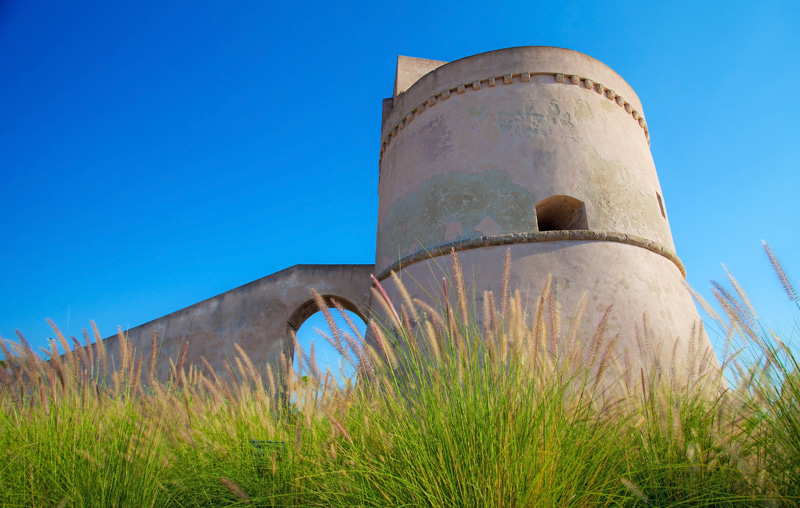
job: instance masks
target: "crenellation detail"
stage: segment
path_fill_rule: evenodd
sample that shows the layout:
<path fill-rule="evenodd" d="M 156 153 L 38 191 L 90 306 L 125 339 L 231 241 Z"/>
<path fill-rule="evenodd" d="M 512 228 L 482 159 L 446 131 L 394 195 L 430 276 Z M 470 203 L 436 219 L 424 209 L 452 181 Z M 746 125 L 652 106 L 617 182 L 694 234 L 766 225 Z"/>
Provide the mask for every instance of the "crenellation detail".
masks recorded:
<path fill-rule="evenodd" d="M 513 84 L 513 77 L 520 76 L 520 83 L 531 83 L 531 76 L 544 75 L 554 76 L 556 83 L 565 83 L 565 74 L 561 73 L 539 72 L 522 72 L 490 77 L 483 80 L 476 80 L 470 83 L 460 84 L 452 88 L 446 89 L 430 97 L 415 108 L 390 131 L 381 146 L 379 164 L 387 147 L 400 131 L 426 110 L 437 105 L 439 98 L 443 101 L 449 99 L 453 90 L 459 95 L 465 94 L 468 86 L 474 91 L 480 91 L 485 80 L 490 88 L 496 86 L 497 79 L 502 79 L 505 85 Z M 649 133 L 646 123 L 640 113 L 627 101 L 622 96 L 589 78 L 583 78 L 577 75 L 569 75 L 571 84 L 579 85 L 583 81 L 584 87 L 588 90 L 593 90 L 615 102 L 620 106 L 638 122 L 643 131 L 648 144 L 650 140 Z"/>

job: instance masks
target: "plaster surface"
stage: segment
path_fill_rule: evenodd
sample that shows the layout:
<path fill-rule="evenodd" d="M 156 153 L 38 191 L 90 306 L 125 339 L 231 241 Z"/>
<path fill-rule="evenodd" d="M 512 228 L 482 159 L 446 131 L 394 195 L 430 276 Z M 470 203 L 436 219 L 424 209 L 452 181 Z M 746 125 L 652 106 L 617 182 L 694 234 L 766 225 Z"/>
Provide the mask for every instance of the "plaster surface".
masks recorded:
<path fill-rule="evenodd" d="M 690 345 L 689 339 L 700 318 L 683 280 L 685 273 L 674 247 L 663 195 L 649 147 L 649 134 L 641 103 L 632 88 L 609 67 L 586 55 L 560 48 L 524 47 L 492 51 L 434 67 L 384 105 L 381 143 L 376 270 L 392 297 L 399 298 L 387 271 L 396 270 L 407 282 L 413 296 L 422 298 L 439 286 L 449 263 L 449 248 L 457 250 L 469 285 L 479 300 L 488 289 L 499 295 L 505 250 L 512 249 L 511 286 L 532 309 L 549 274 L 553 276 L 555 294 L 566 317 L 585 292 L 589 298 L 581 326 L 587 341 L 608 307 L 613 305 L 608 326 L 609 337 L 619 334 L 615 351 L 635 369 L 685 366 L 704 350 L 713 356 L 707 336 Z M 405 74 L 398 60 L 398 75 Z"/>
<path fill-rule="evenodd" d="M 293 357 L 294 350 L 291 332 L 296 331 L 305 320 L 318 310 L 312 299 L 311 288 L 326 297 L 332 297 L 366 321 L 368 316 L 371 283 L 370 276 L 374 269 L 374 265 L 296 265 L 128 330 L 127 335 L 134 348 L 145 355 L 149 354 L 153 333 L 157 332 L 161 350 L 157 360 L 158 378 L 165 379 L 169 374 L 169 358 L 177 362 L 184 344 L 189 342 L 186 364 L 200 364 L 203 356 L 217 373 L 224 373 L 224 359 L 232 364 L 236 353 L 234 344 L 239 344 L 255 365 L 272 364 L 274 368 L 278 366 L 282 355 Z M 119 359 L 119 344 L 116 335 L 105 340 L 108 352 Z"/>
<path fill-rule="evenodd" d="M 674 249 L 661 191 L 648 143 L 639 122 L 604 91 L 600 94 L 595 84 L 603 81 L 625 91 L 628 101 L 636 96 L 626 83 L 603 64 L 580 53 L 552 48 L 514 48 L 474 56 L 438 67 L 421 78 L 404 93 L 394 99 L 392 111 L 384 125 L 384 135 L 395 119 L 406 118 L 409 113 L 409 96 L 427 97 L 444 88 L 502 74 L 547 69 L 551 74 L 511 79 L 509 85 L 497 78 L 493 87 L 483 81 L 478 90 L 471 86 L 423 109 L 412 108 L 413 120 L 395 133 L 383 154 L 379 188 L 378 233 L 376 253 L 377 272 L 401 257 L 437 244 L 481 235 L 483 228 L 475 228 L 483 221 L 491 221 L 493 230 L 501 234 L 535 230 L 535 203 L 554 195 L 568 195 L 585 203 L 589 229 L 633 234 Z M 578 84 L 556 81 L 555 73 L 594 77 L 590 91 L 585 79 Z"/>
<path fill-rule="evenodd" d="M 705 353 L 705 362 L 714 361 L 714 354 L 705 335 L 698 343 L 690 344 L 693 327 L 699 327 L 700 320 L 681 273 L 674 263 L 662 256 L 637 246 L 608 242 L 560 241 L 477 248 L 457 253 L 464 272 L 467 294 L 475 296 L 477 319 L 482 319 L 483 291 L 492 291 L 498 306 L 502 292 L 503 265 L 506 249 L 510 249 L 512 258 L 510 288 L 520 291 L 524 308 L 531 317 L 548 276 L 552 274 L 552 287 L 562 320 L 561 327 L 564 334 L 572 324 L 579 300 L 586 294 L 587 302 L 580 322 L 581 338 L 578 345 L 581 354 L 587 355 L 592 335 L 607 308 L 613 305 L 608 323 L 606 344 L 618 333 L 615 351 L 620 367 L 627 361 L 638 371 L 638 367 L 672 369 L 682 373 L 693 361 L 696 368 Z M 429 300 L 427 294 L 441 294 L 441 281 L 444 276 L 452 283 L 451 256 L 446 255 L 409 265 L 398 273 L 412 298 Z M 402 301 L 392 278 L 386 278 L 382 284 L 393 301 Z M 450 294 L 451 304 L 455 307 L 454 289 Z"/>

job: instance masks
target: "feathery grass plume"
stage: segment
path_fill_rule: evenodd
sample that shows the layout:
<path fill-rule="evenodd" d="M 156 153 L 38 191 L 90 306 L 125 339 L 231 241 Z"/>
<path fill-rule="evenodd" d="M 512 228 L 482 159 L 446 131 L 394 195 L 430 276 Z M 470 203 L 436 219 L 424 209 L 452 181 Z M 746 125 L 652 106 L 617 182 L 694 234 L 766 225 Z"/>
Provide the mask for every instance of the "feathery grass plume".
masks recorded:
<path fill-rule="evenodd" d="M 91 371 L 94 375 L 95 370 L 94 355 L 93 349 L 91 342 L 90 337 L 86 329 L 82 327 L 82 333 L 84 337 L 85 341 L 85 347 L 88 354 Z"/>
<path fill-rule="evenodd" d="M 676 337 L 673 342 L 673 345 L 671 353 L 670 368 L 670 379 L 674 381 L 677 380 L 677 359 L 679 347 L 681 343 L 680 337 Z M 693 330 L 696 323 L 697 322 L 693 322 Z"/>
<path fill-rule="evenodd" d="M 19 330 L 14 330 L 20 340 L 19 349 L 20 364 L 27 380 L 24 380 L 23 383 L 31 382 L 38 377 L 38 364 L 40 359 L 33 351 L 26 339 Z"/>
<path fill-rule="evenodd" d="M 223 403 L 224 395 L 217 388 L 213 382 L 204 376 L 200 376 L 200 385 L 204 388 L 206 393 L 210 395 L 215 405 L 219 405 Z"/>
<path fill-rule="evenodd" d="M 726 274 L 728 280 L 736 292 L 738 298 L 744 305 L 750 318 L 754 321 L 758 319 L 758 315 L 754 307 L 743 289 L 736 278 L 732 274 L 724 264 L 721 265 Z"/>
<path fill-rule="evenodd" d="M 432 321 L 434 326 L 437 331 L 437 337 L 440 337 L 446 333 L 447 325 L 440 312 L 427 303 L 414 297 L 413 302 L 418 308 L 418 314 L 420 311 L 425 314 L 426 317 Z"/>
<path fill-rule="evenodd" d="M 308 357 L 306 357 L 306 364 L 308 368 L 311 375 L 317 383 L 322 383 L 322 375 L 319 369 L 317 360 L 316 355 L 314 343 L 313 339 L 311 339 L 310 344 L 310 352 Z"/>
<path fill-rule="evenodd" d="M 689 339 L 688 350 L 688 364 L 687 381 L 689 386 L 694 386 L 694 376 L 696 357 L 697 354 L 695 337 L 697 333 L 697 322 L 693 322 Z"/>
<path fill-rule="evenodd" d="M 74 337 L 70 337 L 73 341 L 73 351 L 77 353 L 77 356 L 79 360 L 80 371 L 90 371 L 91 367 L 88 356 L 81 343 Z"/>
<path fill-rule="evenodd" d="M 63 362 L 61 356 L 59 355 L 56 343 L 54 339 L 50 339 L 49 343 L 50 345 L 50 351 L 48 352 L 49 358 L 49 363 L 55 374 L 58 378 L 62 389 L 66 389 L 65 375 Z M 57 386 L 53 385 L 52 388 L 54 395 Z"/>
<path fill-rule="evenodd" d="M 600 365 L 595 380 L 595 386 L 596 388 L 601 378 L 615 356 L 616 352 L 616 345 L 620 335 L 617 333 L 605 348 L 603 354 L 600 359 Z"/>
<path fill-rule="evenodd" d="M 268 382 L 268 387 L 271 397 L 273 397 L 277 394 L 274 375 L 272 367 L 269 361 L 266 365 L 266 374 Z"/>
<path fill-rule="evenodd" d="M 372 274 L 371 276 L 373 283 L 372 291 L 373 295 L 391 318 L 398 329 L 402 328 L 400 317 L 385 290 L 378 280 Z"/>
<path fill-rule="evenodd" d="M 2 407 L 3 397 L 4 391 L 10 393 L 14 407 L 19 411 L 22 407 L 23 402 L 22 400 L 17 392 L 16 386 L 17 382 L 8 371 L 4 367 L 0 366 L 0 382 L 3 386 L 0 386 L 0 407 Z M 13 357 L 6 355 L 4 357 L 7 363 L 13 363 Z M 1 343 L 3 339 L 0 339 Z"/>
<path fill-rule="evenodd" d="M 762 244 L 773 268 L 780 282 L 788 296 L 790 301 L 798 302 L 798 296 L 793 287 L 789 278 L 785 272 L 782 266 L 767 243 L 762 239 Z"/>
<path fill-rule="evenodd" d="M 231 398 L 229 399 L 231 403 L 238 404 L 241 402 L 242 398 L 241 392 L 244 388 L 238 381 L 232 367 L 227 359 L 223 359 L 223 367 L 227 373 L 230 384 L 225 385 L 230 387 Z M 172 365 L 173 371 L 174 373 L 174 365 Z M 170 361 L 172 363 L 171 358 Z"/>
<path fill-rule="evenodd" d="M 339 301 L 335 299 L 331 299 L 331 301 L 334 306 L 339 312 L 342 317 L 348 325 L 350 329 L 358 340 L 363 342 L 364 338 L 358 328 L 353 321 L 342 305 Z"/>
<path fill-rule="evenodd" d="M 323 409 L 324 413 L 330 421 L 335 428 L 346 438 L 348 442 L 352 444 L 353 441 L 350 435 L 345 428 L 334 416 L 332 412 L 325 409 Z"/>
<path fill-rule="evenodd" d="M 332 343 L 338 351 L 342 346 L 342 339 L 341 334 L 337 326 L 329 309 L 329 305 L 319 293 L 312 289 L 311 292 L 318 309 L 323 315 L 332 333 L 334 342 Z"/>
<path fill-rule="evenodd" d="M 239 374 L 239 384 L 241 385 L 243 394 L 249 394 L 251 386 L 249 380 L 249 376 L 245 367 L 240 357 L 237 354 L 234 358 L 234 362 L 237 370 Z"/>
<path fill-rule="evenodd" d="M 696 291 L 685 281 L 683 281 L 684 286 L 690 293 L 694 299 L 701 307 L 706 314 L 715 322 L 722 322 L 722 320 L 718 314 L 710 304 Z"/>
<path fill-rule="evenodd" d="M 177 378 L 176 381 L 181 384 L 184 377 L 184 373 L 183 369 L 188 349 L 189 344 L 187 340 L 183 346 L 176 369 L 176 374 Z"/>
<path fill-rule="evenodd" d="M 241 358 L 246 367 L 246 371 L 255 386 L 259 388 L 263 386 L 262 381 L 258 372 L 254 365 L 245 351 L 238 344 L 234 344 L 234 348 L 235 348 L 237 352 L 237 356 Z"/>
<path fill-rule="evenodd" d="M 729 341 L 733 340 L 737 330 L 742 333 L 742 338 L 753 342 L 763 349 L 762 340 L 754 329 L 749 324 L 745 322 L 741 312 L 741 306 L 721 285 L 717 284 L 712 281 L 712 293 L 724 311 L 728 320 L 726 335 L 726 352 L 728 347 Z M 719 325 L 726 326 L 720 320 Z"/>
<path fill-rule="evenodd" d="M 283 379 L 283 385 L 286 389 L 286 393 L 289 394 L 294 393 L 295 388 L 294 377 L 294 368 L 292 365 L 292 359 L 288 354 L 281 353 L 280 359 L 277 364 L 280 365 L 281 372 L 278 372 L 279 379 Z M 292 337 L 296 344 L 297 340 L 292 333 Z"/>
<path fill-rule="evenodd" d="M 395 285 L 396 288 L 400 294 L 401 298 L 401 311 L 404 306 L 410 314 L 413 321 L 415 323 L 419 320 L 416 309 L 416 307 L 401 278 L 395 271 L 392 271 L 390 276 Z"/>
<path fill-rule="evenodd" d="M 584 291 L 581 296 L 576 305 L 575 310 L 570 321 L 570 324 L 564 339 L 564 345 L 565 351 L 574 351 L 583 317 L 588 300 L 588 292 Z M 581 360 L 578 355 L 574 355 L 573 358 L 576 362 Z"/>
<path fill-rule="evenodd" d="M 358 363 L 358 367 L 364 372 L 372 375 L 375 371 L 375 367 L 366 349 L 366 344 L 362 341 L 357 340 L 349 334 L 345 333 L 343 336 L 349 348 L 353 351 Z"/>
<path fill-rule="evenodd" d="M 151 341 L 150 350 L 150 354 L 148 362 L 148 384 L 151 385 L 155 383 L 157 376 L 156 368 L 156 364 L 158 353 L 158 343 L 157 330 L 153 330 L 153 335 Z"/>
<path fill-rule="evenodd" d="M 588 357 L 586 365 L 591 370 L 595 365 L 600 346 L 604 338 L 606 329 L 611 311 L 613 307 L 613 304 L 607 307 L 596 328 L 590 343 L 590 346 L 588 352 Z"/>
<path fill-rule="evenodd" d="M 403 331 L 407 338 L 408 338 L 407 343 L 413 355 L 416 357 L 418 353 L 417 343 L 413 328 L 410 321 L 408 313 L 403 305 L 401 307 L 400 312 L 401 316 L 401 320 L 403 323 Z"/>
<path fill-rule="evenodd" d="M 464 277 L 459 257 L 454 248 L 451 248 L 451 262 L 453 269 L 454 280 L 456 288 L 456 298 L 463 324 L 467 324 L 468 320 L 468 303 L 466 293 Z"/>
<path fill-rule="evenodd" d="M 291 336 L 294 346 L 294 356 L 297 361 L 298 369 L 298 374 L 301 374 L 303 370 L 303 365 L 305 364 L 303 350 L 298 341 L 295 332 L 291 330 Z M 293 368 L 290 363 L 290 372 Z"/>
<path fill-rule="evenodd" d="M 219 379 L 218 379 L 216 374 L 211 366 L 205 357 L 201 356 L 201 361 L 204 366 L 208 372 L 212 377 L 213 380 L 215 384 L 219 384 Z"/>
<path fill-rule="evenodd" d="M 375 322 L 371 320 L 368 326 L 376 340 L 386 360 L 391 368 L 397 368 L 398 362 L 395 354 L 392 345 L 388 343 L 386 337 L 380 327 Z"/>
<path fill-rule="evenodd" d="M 59 342 L 64 350 L 64 359 L 69 371 L 70 377 L 75 376 L 78 370 L 76 357 L 72 352 L 65 337 L 52 320 L 48 318 L 45 319 L 54 332 Z M 27 345 L 27 341 L 23 338 L 19 331 L 17 330 L 18 335 L 23 344 L 30 349 Z"/>
<path fill-rule="evenodd" d="M 18 360 L 17 364 L 19 368 L 19 389 L 24 390 L 30 382 L 31 382 L 37 377 L 36 374 L 35 364 L 33 360 L 34 355 L 24 337 L 17 329 L 17 333 L 21 340 L 22 344 L 18 344 L 11 341 L 8 341 L 15 353 L 14 357 Z"/>
<path fill-rule="evenodd" d="M 510 295 L 511 264 L 511 250 L 509 246 L 505 252 L 503 273 L 502 280 L 502 288 L 500 312 L 501 316 L 505 316 L 505 313 L 508 307 Z"/>
<path fill-rule="evenodd" d="M 100 361 L 100 374 L 99 378 L 105 386 L 105 381 L 108 370 L 107 369 L 107 353 L 104 342 L 94 321 L 90 321 L 95 338 L 95 344 L 97 347 L 98 353 L 98 357 Z"/>
<path fill-rule="evenodd" d="M 548 299 L 552 297 L 552 274 L 548 274 L 544 285 L 537 301 L 536 314 L 536 332 L 535 336 L 536 344 L 536 348 L 550 348 L 552 355 L 557 353 L 555 344 L 556 340 L 547 330 L 547 323 L 545 319 L 546 306 L 548 305 Z M 521 297 L 520 299 L 520 310 L 521 308 Z"/>
<path fill-rule="evenodd" d="M 3 354 L 9 369 L 10 369 L 12 379 L 15 381 L 19 380 L 20 372 L 19 373 L 20 367 L 18 362 L 12 361 L 15 357 L 8 348 L 7 341 L 0 336 L 0 350 Z"/>
<path fill-rule="evenodd" d="M 742 330 L 747 336 L 755 339 L 757 335 L 753 328 L 755 325 L 755 319 L 737 299 L 725 288 L 720 284 L 712 280 L 711 283 L 712 287 L 727 301 L 732 312 L 732 316 L 739 325 Z"/>
<path fill-rule="evenodd" d="M 132 384 L 130 394 L 135 397 L 137 395 L 137 391 L 141 388 L 140 385 L 142 366 L 143 359 L 140 355 L 135 363 L 135 366 L 133 370 Z"/>
<path fill-rule="evenodd" d="M 229 491 L 246 504 L 250 504 L 251 501 L 244 490 L 237 484 L 234 481 L 224 477 L 220 477 L 221 482 Z"/>
<path fill-rule="evenodd" d="M 343 357 L 347 355 L 346 347 L 344 342 L 338 342 L 324 332 L 320 329 L 314 326 L 314 332 L 321 337 L 326 341 Z"/>
<path fill-rule="evenodd" d="M 490 360 L 490 364 L 494 367 L 496 358 L 496 348 L 494 335 L 493 333 L 494 327 L 492 319 L 494 314 L 493 310 L 494 306 L 494 299 L 491 291 L 484 291 L 483 298 L 483 326 L 484 340 Z"/>
<path fill-rule="evenodd" d="M 540 354 L 540 349 L 548 347 L 547 340 L 547 332 L 544 315 L 545 309 L 543 298 L 540 295 L 537 300 L 537 304 L 535 310 L 535 317 L 533 323 L 531 335 L 532 335 L 533 339 L 529 344 L 530 351 L 527 353 L 532 359 L 534 355 Z M 512 331 L 512 336 L 517 336 L 516 327 L 514 327 L 514 331 Z M 511 302 L 512 308 L 515 307 L 514 301 Z M 517 313 L 512 311 L 511 314 L 515 314 Z"/>
<path fill-rule="evenodd" d="M 127 336 L 127 334 L 122 332 L 121 326 L 118 326 L 117 333 L 119 345 L 120 353 L 120 371 L 123 375 L 127 373 L 129 369 L 129 365 L 131 361 L 131 354 L 130 345 Z"/>
<path fill-rule="evenodd" d="M 437 334 L 432 322 L 429 320 L 425 320 L 425 335 L 428 342 L 430 348 L 434 356 L 434 365 L 440 365 L 442 360 L 442 353 L 439 341 L 437 338 Z"/>
<path fill-rule="evenodd" d="M 558 342 L 561 337 L 561 323 L 559 305 L 554 296 L 552 289 L 551 289 L 548 295 L 549 309 L 548 307 L 549 315 L 550 343 L 551 348 L 554 353 L 557 353 L 558 346 Z"/>

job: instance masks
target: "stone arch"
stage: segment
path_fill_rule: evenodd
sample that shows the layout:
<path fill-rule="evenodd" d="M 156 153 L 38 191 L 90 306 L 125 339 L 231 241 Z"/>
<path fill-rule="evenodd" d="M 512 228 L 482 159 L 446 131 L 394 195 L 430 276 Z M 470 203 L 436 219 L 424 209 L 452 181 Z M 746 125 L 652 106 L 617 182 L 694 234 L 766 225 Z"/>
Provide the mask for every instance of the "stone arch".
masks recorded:
<path fill-rule="evenodd" d="M 565 195 L 555 195 L 539 201 L 535 206 L 538 231 L 573 230 L 588 230 L 588 224 L 584 202 L 573 197 Z"/>
<path fill-rule="evenodd" d="M 204 358 L 215 372 L 225 373 L 224 361 L 233 363 L 239 347 L 258 368 L 270 363 L 274 372 L 281 368 L 285 357 L 293 358 L 294 350 L 290 332 L 318 310 L 311 294 L 312 289 L 325 296 L 327 301 L 334 298 L 341 302 L 344 308 L 353 312 L 366 321 L 369 311 L 372 282 L 370 276 L 374 271 L 374 265 L 296 265 L 128 330 L 130 344 L 139 351 L 148 351 L 154 332 L 158 334 L 160 350 L 157 360 L 158 378 L 165 379 L 169 376 L 170 359 L 176 362 L 185 343 L 189 343 L 185 365 L 201 365 Z M 119 347 L 116 335 L 104 340 L 109 355 L 119 355 Z"/>
<path fill-rule="evenodd" d="M 312 297 L 298 306 L 291 315 L 286 323 L 296 332 L 307 319 L 320 310 L 316 302 Z M 354 313 L 365 322 L 368 322 L 368 318 L 366 315 L 366 309 L 361 309 L 355 304 L 346 298 L 335 295 L 327 295 L 322 295 L 329 308 L 335 310 L 332 301 L 334 300 L 340 304 L 344 309 Z"/>
<path fill-rule="evenodd" d="M 294 364 L 296 360 L 295 343 L 291 336 L 298 333 L 305 322 L 317 313 L 321 311 L 315 299 L 310 298 L 298 306 L 291 314 L 286 323 L 286 336 L 284 353 L 289 361 Z M 333 304 L 333 300 L 340 304 L 343 309 L 356 315 L 353 319 L 361 319 L 366 326 L 369 322 L 368 309 L 363 309 L 348 299 L 334 294 L 324 294 L 322 296 L 335 319 L 338 319 L 339 312 Z M 318 365 L 323 372 L 325 362 L 320 356 L 320 350 L 326 348 L 322 337 L 315 335 L 313 339 L 317 345 Z M 301 337 L 297 336 L 297 340 L 301 345 L 306 356 L 309 352 L 308 345 Z M 349 327 L 340 324 L 340 330 L 352 336 L 353 334 Z M 319 342 L 323 342 L 322 347 Z"/>

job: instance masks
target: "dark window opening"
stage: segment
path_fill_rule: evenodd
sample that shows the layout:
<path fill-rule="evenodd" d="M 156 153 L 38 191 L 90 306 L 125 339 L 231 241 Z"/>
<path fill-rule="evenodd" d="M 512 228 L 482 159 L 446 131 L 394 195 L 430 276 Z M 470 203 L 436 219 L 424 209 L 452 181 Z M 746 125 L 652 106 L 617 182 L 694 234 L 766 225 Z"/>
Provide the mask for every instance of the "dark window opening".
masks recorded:
<path fill-rule="evenodd" d="M 666 219 L 665 209 L 664 206 L 662 197 L 657 191 L 656 194 L 661 213 L 662 217 Z"/>
<path fill-rule="evenodd" d="M 588 230 L 588 223 L 584 203 L 577 199 L 569 196 L 561 195 L 548 197 L 536 204 L 536 211 L 538 230 L 543 231 L 568 230 Z"/>

